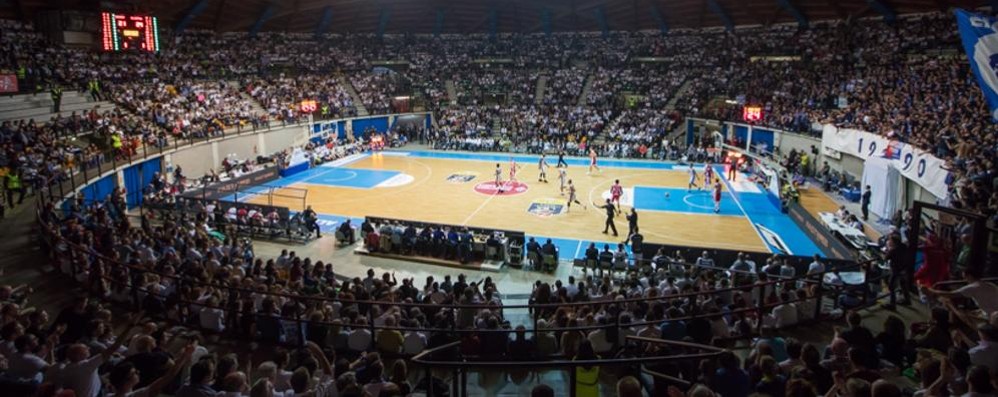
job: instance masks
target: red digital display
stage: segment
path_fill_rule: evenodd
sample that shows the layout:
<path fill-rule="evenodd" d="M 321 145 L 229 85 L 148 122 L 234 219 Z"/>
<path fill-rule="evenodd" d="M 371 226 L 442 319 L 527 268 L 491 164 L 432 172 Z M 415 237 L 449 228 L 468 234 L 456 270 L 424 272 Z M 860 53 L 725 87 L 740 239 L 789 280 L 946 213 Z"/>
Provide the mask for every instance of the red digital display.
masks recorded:
<path fill-rule="evenodd" d="M 159 50 L 158 24 L 157 18 L 149 16 L 132 16 L 105 12 L 100 14 L 102 26 L 101 33 L 101 43 L 103 51 L 142 51 L 155 52 Z"/>
<path fill-rule="evenodd" d="M 745 106 L 743 109 L 743 117 L 744 121 L 751 122 L 757 122 L 763 119 L 763 111 L 762 107 L 758 106 Z"/>
<path fill-rule="evenodd" d="M 311 113 L 317 110 L 318 106 L 316 100 L 303 100 L 300 104 L 299 108 L 301 112 L 306 113 Z"/>

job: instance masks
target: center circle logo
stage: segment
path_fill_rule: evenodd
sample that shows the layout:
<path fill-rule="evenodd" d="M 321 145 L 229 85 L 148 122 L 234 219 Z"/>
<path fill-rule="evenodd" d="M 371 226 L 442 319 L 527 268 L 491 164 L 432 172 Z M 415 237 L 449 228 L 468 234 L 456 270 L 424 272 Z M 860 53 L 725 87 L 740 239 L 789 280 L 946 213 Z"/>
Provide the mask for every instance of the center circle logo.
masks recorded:
<path fill-rule="evenodd" d="M 499 182 L 498 187 L 494 181 L 490 181 L 488 182 L 483 182 L 475 185 L 474 190 L 479 193 L 487 195 L 494 195 L 507 196 L 521 194 L 528 190 L 528 185 L 522 182 L 516 181 L 507 181 Z"/>

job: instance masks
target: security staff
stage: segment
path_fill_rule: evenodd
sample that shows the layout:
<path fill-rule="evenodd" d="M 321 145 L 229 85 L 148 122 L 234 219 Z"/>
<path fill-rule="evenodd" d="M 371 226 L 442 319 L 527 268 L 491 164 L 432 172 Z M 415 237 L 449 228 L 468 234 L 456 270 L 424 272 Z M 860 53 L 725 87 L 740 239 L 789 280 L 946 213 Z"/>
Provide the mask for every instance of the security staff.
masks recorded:
<path fill-rule="evenodd" d="M 14 193 L 17 192 L 18 196 L 17 205 L 20 205 L 23 201 L 25 195 L 22 180 L 22 171 L 18 170 L 19 171 L 8 173 L 6 179 L 7 201 L 11 208 L 13 208 L 15 204 L 14 199 Z"/>
<path fill-rule="evenodd" d="M 52 86 L 50 92 L 51 98 L 53 102 L 53 113 L 60 113 L 62 94 L 62 88 L 57 84 Z"/>
<path fill-rule="evenodd" d="M 100 85 L 97 79 L 92 79 L 87 83 L 87 88 L 92 100 L 95 101 L 101 101 L 102 99 Z"/>
<path fill-rule="evenodd" d="M 605 209 L 607 216 L 604 229 L 602 233 L 607 234 L 609 229 L 612 229 L 614 236 L 618 236 L 618 233 L 614 223 L 614 217 L 616 213 L 616 208 L 610 199 L 606 199 L 605 205 L 600 205 L 595 202 L 593 202 L 594 207 L 597 207 Z"/>
<path fill-rule="evenodd" d="M 871 185 L 867 185 L 865 190 L 861 197 L 861 205 L 862 215 L 863 221 L 868 221 L 869 207 L 872 197 Z"/>
<path fill-rule="evenodd" d="M 628 234 L 629 238 L 638 232 L 638 215 L 635 208 L 632 207 L 630 213 L 626 217 L 629 226 L 629 230 Z"/>

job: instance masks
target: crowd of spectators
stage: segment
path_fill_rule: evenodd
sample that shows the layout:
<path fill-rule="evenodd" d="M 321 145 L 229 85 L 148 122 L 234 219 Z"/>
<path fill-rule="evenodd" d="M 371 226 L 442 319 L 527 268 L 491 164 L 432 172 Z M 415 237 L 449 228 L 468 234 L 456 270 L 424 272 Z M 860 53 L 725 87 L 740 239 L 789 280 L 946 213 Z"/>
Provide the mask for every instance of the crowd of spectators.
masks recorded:
<path fill-rule="evenodd" d="M 552 284 L 537 283 L 531 302 L 566 304 L 534 311 L 540 332 L 528 333 L 505 318 L 500 290 L 492 280 L 428 279 L 422 283 L 388 274 L 349 278 L 337 275 L 331 264 L 286 252 L 274 259 L 255 256 L 251 244 L 217 228 L 213 212 L 145 220 L 136 228 L 122 217 L 124 198 L 118 193 L 104 203 L 73 202 L 64 216 L 47 207 L 40 216 L 55 260 L 101 302 L 78 299 L 52 321 L 42 310 L 22 310 L 23 297 L 4 292 L 0 377 L 6 390 L 73 390 L 78 396 L 151 395 L 174 387 L 179 395 L 310 393 L 317 395 L 394 394 L 413 389 L 405 367 L 391 358 L 459 340 L 464 354 L 530 359 L 559 355 L 569 358 L 609 357 L 632 347 L 625 338 L 632 335 L 709 343 L 762 331 L 744 363 L 731 353 L 687 367 L 663 362 L 658 371 L 705 385 L 691 388 L 690 396 L 823 395 L 832 390 L 855 397 L 900 395 L 884 378 L 898 369 L 916 368 L 921 384 L 918 395 L 992 395 L 996 352 L 995 287 L 966 269 L 969 289 L 925 292 L 935 300 L 930 324 L 908 328 L 898 317 L 888 317 L 878 335 L 855 313 L 846 314 L 846 324 L 824 348 L 779 337 L 772 331 L 815 318 L 814 290 L 790 281 L 743 293 L 725 289 L 797 273 L 775 259 L 747 281 L 738 272 L 757 270 L 741 258 L 726 272 L 669 265 L 664 252 L 652 258 L 656 266 L 628 273 L 622 280 L 593 274 Z M 240 33 L 186 32 L 156 55 L 97 53 L 48 45 L 27 24 L 2 22 L 0 69 L 14 71 L 32 91 L 56 83 L 79 89 L 96 80 L 120 108 L 60 116 L 50 121 L 8 121 L 0 125 L 0 167 L 25 181 L 63 177 L 78 164 L 100 161 L 104 153 L 92 146 L 78 147 L 60 138 L 90 131 L 111 141 L 117 156 L 142 144 L 163 145 L 167 136 L 211 136 L 228 127 L 268 119 L 294 121 L 302 116 L 296 105 L 305 99 L 318 99 L 323 115 L 354 115 L 353 100 L 342 84 L 351 83 L 370 113 L 386 113 L 401 84 L 396 75 L 370 72 L 371 61 L 400 58 L 410 63 L 411 88 L 426 98 L 439 126 L 430 139 L 437 148 L 584 154 L 590 147 L 607 156 L 673 158 L 680 151 L 665 137 L 685 115 L 737 119 L 737 110 L 717 98 L 763 104 L 766 125 L 810 134 L 818 121 L 862 129 L 908 142 L 949 161 L 954 190 L 950 205 L 995 215 L 996 132 L 975 83 L 961 55 L 949 52 L 957 45 L 953 18 L 936 15 L 899 20 L 894 26 L 872 21 L 820 22 L 805 30 L 783 27 L 741 29 L 737 33 L 682 31 L 663 36 L 643 33 L 525 35 L 414 37 L 349 36 L 327 41 L 300 34 L 266 33 L 253 40 Z M 139 306 L 150 317 L 242 340 L 307 347 L 293 354 L 279 353 L 252 371 L 240 371 L 242 359 L 210 354 L 195 338 L 146 321 L 134 337 L 132 326 L 115 336 L 113 311 L 104 302 Z M 510 66 L 475 67 L 475 58 L 511 59 Z M 535 98 L 538 76 L 548 74 L 544 98 Z M 661 57 L 659 66 L 636 65 L 635 57 Z M 742 310 L 762 303 L 774 306 L 761 316 Z M 254 114 L 245 93 L 261 104 L 266 115 Z M 543 331 L 548 328 L 599 326 L 587 331 Z M 455 82 L 456 95 L 446 107 L 448 79 Z M 73 254 L 70 244 L 89 247 L 91 255 Z M 380 329 L 372 333 L 369 326 L 429 329 L 424 331 Z M 280 294 L 332 298 L 337 300 L 291 299 Z M 481 306 L 470 309 L 447 309 L 449 303 Z M 642 99 L 629 104 L 621 93 L 639 95 Z M 616 303 L 628 298 L 653 298 L 645 302 Z M 304 328 L 289 317 L 312 320 Z M 346 81 L 333 71 L 351 70 Z M 674 295 L 701 291 L 694 299 Z"/>
<path fill-rule="evenodd" d="M 392 113 L 392 101 L 394 96 L 407 96 L 412 92 L 406 93 L 404 89 L 410 87 L 406 77 L 400 73 L 383 70 L 384 71 L 372 72 L 368 71 L 358 72 L 351 75 L 351 84 L 356 90 L 364 106 L 370 114 L 383 114 Z"/>
<path fill-rule="evenodd" d="M 950 291 L 929 289 L 925 293 L 934 297 L 931 322 L 907 327 L 897 316 L 889 316 L 879 328 L 865 323 L 858 312 L 850 312 L 827 344 L 806 343 L 780 336 L 780 329 L 833 316 L 817 298 L 817 284 L 800 282 L 802 277 L 821 277 L 828 266 L 818 257 L 806 266 L 775 255 L 760 266 L 742 254 L 729 264 L 720 264 L 706 252 L 696 258 L 661 250 L 631 268 L 620 278 L 594 272 L 552 283 L 536 282 L 528 302 L 538 305 L 531 314 L 536 333 L 510 319 L 499 287 L 490 277 L 475 281 L 463 275 L 418 280 L 368 270 L 364 277 L 338 275 L 332 263 L 300 257 L 287 249 L 274 259 L 257 257 L 250 241 L 226 237 L 230 231 L 219 227 L 209 207 L 202 213 L 143 219 L 140 225 L 131 225 L 124 217 L 124 200 L 117 191 L 104 202 L 87 205 L 82 199 L 69 206 L 70 213 L 60 216 L 50 206 L 40 215 L 52 255 L 61 270 L 73 275 L 96 300 L 78 299 L 51 322 L 44 312 L 20 310 L 24 287 L 0 289 L 6 298 L 0 348 L 10 365 L 0 373 L 6 385 L 28 389 L 62 388 L 93 396 L 113 391 L 117 395 L 146 387 L 189 395 L 190 388 L 255 396 L 252 388 L 324 392 L 334 387 L 341 396 L 363 390 L 373 396 L 404 394 L 438 379 L 413 380 L 397 359 L 458 340 L 463 355 L 496 359 L 535 360 L 556 357 L 582 359 L 680 354 L 685 350 L 637 343 L 627 338 L 633 336 L 725 346 L 733 340 L 753 337 L 752 349 L 745 360 L 728 351 L 717 358 L 682 364 L 667 360 L 647 368 L 697 384 L 689 390 L 744 397 L 753 394 L 819 396 L 834 390 L 845 395 L 870 396 L 870 389 L 898 387 L 891 379 L 910 367 L 920 382 L 919 395 L 990 394 L 995 363 L 998 287 L 980 280 L 975 270 L 966 270 L 966 286 Z M 239 356 L 211 354 L 187 328 L 240 341 L 305 348 L 291 352 L 279 350 L 256 367 L 241 371 Z M 185 327 L 171 328 L 145 320 L 137 336 L 114 335 L 110 304 L 142 309 L 142 316 Z M 589 247 L 584 258 L 616 257 L 608 248 Z M 644 386 L 658 395 L 668 388 L 666 383 L 645 379 Z M 387 226 L 360 225 L 375 235 Z M 85 245 L 92 255 L 75 254 Z M 471 306 L 450 309 L 449 303 Z M 322 299 L 294 299 L 296 295 Z M 968 323 L 977 334 L 967 334 Z"/>

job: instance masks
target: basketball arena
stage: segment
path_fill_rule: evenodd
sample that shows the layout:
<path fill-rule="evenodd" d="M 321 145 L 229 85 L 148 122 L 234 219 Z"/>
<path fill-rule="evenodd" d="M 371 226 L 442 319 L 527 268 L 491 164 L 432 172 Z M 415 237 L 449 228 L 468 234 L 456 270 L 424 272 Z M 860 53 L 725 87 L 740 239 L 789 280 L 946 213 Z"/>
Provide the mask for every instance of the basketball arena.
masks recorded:
<path fill-rule="evenodd" d="M 70 1 L 17 0 L 0 3 L 0 385 L 3 396 L 316 396 L 534 396 L 805 397 L 992 396 L 998 386 L 998 154 L 995 4 L 979 1 L 848 0 L 498 1 L 487 2 L 298 0 Z"/>

